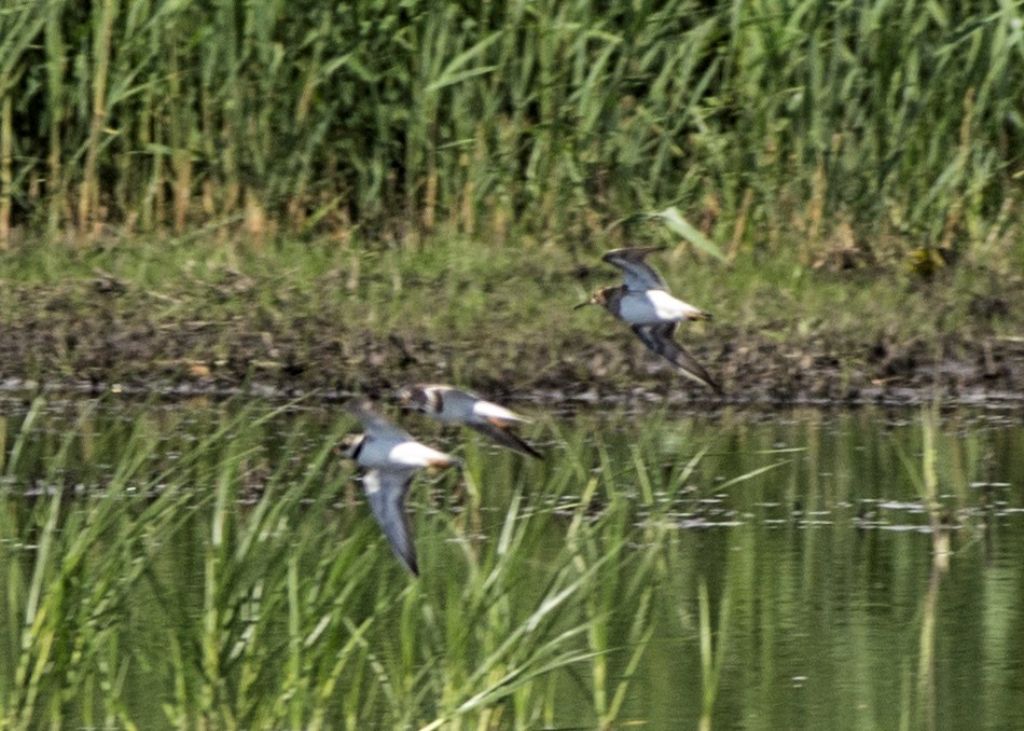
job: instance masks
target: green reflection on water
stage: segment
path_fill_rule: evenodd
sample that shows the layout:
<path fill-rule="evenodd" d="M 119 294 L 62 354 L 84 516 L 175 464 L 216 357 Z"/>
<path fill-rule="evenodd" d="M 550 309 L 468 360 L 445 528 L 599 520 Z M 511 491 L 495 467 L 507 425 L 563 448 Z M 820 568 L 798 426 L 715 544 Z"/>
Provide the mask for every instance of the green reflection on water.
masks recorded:
<path fill-rule="evenodd" d="M 810 411 L 763 416 L 725 413 L 713 418 L 584 414 L 537 424 L 531 437 L 545 444 L 549 459 L 538 464 L 411 419 L 412 429 L 428 441 L 462 446 L 466 473 L 420 478 L 411 500 L 423 577 L 415 582 L 402 572 L 370 519 L 347 467 L 337 463 L 329 447 L 352 423 L 329 410 L 205 404 L 140 405 L 81 403 L 3 403 L 0 542 L 0 700 L 6 725 L 280 727 L 619 727 L 635 722 L 654 728 L 1024 728 L 1024 667 L 1018 655 L 1024 644 L 1024 505 L 1020 485 L 1023 431 L 1014 420 L 963 414 L 945 417 L 933 438 L 938 502 L 929 515 L 921 492 L 927 467 L 922 415 L 862 411 L 833 415 Z"/>

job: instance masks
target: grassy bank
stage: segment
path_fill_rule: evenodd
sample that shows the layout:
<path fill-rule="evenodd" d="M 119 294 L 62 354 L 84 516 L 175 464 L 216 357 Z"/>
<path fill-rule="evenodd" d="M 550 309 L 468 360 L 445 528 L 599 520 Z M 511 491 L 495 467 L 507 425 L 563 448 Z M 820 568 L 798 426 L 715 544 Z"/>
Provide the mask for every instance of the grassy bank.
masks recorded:
<path fill-rule="evenodd" d="M 1022 8 L 994 0 L 951 9 L 923 0 L 858 2 L 653 0 L 622 5 L 590 2 L 381 3 L 362 0 L 336 7 L 309 0 L 285 3 L 15 0 L 0 15 L 0 244 L 32 240 L 33 231 L 95 239 L 110 231 L 181 233 L 212 221 L 260 235 L 283 231 L 409 242 L 439 227 L 492 244 L 516 239 L 524 230 L 569 243 L 593 236 L 611 221 L 633 212 L 678 204 L 689 220 L 730 252 L 794 250 L 802 265 L 837 256 L 858 263 L 901 261 L 907 251 L 924 249 L 923 257 L 990 256 L 1019 214 L 1024 126 L 1019 90 L 1024 84 Z"/>
<path fill-rule="evenodd" d="M 0 378 L 29 378 L 46 382 L 154 385 L 235 386 L 249 381 L 280 386 L 378 390 L 415 379 L 455 381 L 507 396 L 542 388 L 572 394 L 626 395 L 636 386 L 697 398 L 704 393 L 661 367 L 625 327 L 597 308 L 572 311 L 594 287 L 617 281 L 618 271 L 600 263 L 600 247 L 576 251 L 542 240 L 497 249 L 463 236 L 434 238 L 421 247 L 395 248 L 281 240 L 261 245 L 201 238 L 119 241 L 103 248 L 27 247 L 0 257 Z M 714 321 L 682 328 L 679 337 L 722 382 L 732 398 L 781 399 L 816 397 L 839 399 L 876 389 L 906 386 L 1024 391 L 1024 374 L 1019 371 L 1021 277 L 1002 270 L 1003 262 L 960 262 L 926 279 L 907 269 L 812 270 L 802 266 L 796 254 L 741 257 L 729 266 L 679 244 L 653 259 L 676 293 L 715 314 Z M 624 241 L 610 236 L 607 247 Z"/>

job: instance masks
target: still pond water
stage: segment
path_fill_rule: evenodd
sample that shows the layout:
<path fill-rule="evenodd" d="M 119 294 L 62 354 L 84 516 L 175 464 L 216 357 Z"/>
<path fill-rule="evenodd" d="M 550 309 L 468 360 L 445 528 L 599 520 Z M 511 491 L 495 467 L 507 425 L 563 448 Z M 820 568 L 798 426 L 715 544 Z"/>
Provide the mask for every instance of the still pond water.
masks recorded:
<path fill-rule="evenodd" d="M 327 452 L 338 435 L 355 426 L 337 409 L 298 407 L 268 415 L 269 407 L 205 403 L 49 402 L 31 410 L 27 400 L 0 400 L 0 577 L 0 717 L 14 725 L 174 727 L 206 721 L 213 727 L 420 727 L 438 719 L 436 727 L 592 728 L 603 719 L 615 728 L 1024 728 L 1024 434 L 1019 415 L 967 412 L 943 414 L 930 435 L 922 411 L 885 411 L 686 414 L 574 414 L 537 422 L 527 434 L 548 453 L 545 462 L 532 462 L 412 418 L 405 423 L 420 436 L 466 456 L 467 474 L 418 478 L 410 502 L 423 575 L 415 582 L 401 571 L 373 524 L 348 469 Z M 533 666 L 526 654 L 547 652 L 524 633 L 499 666 L 527 668 L 502 680 L 511 690 L 471 705 L 472 697 L 495 684 L 473 672 L 563 584 L 587 569 L 590 578 L 534 625 L 555 646 Z M 245 530 L 258 520 L 268 548 L 246 552 Z M 277 517 L 260 513 L 260 503 L 303 494 Z M 364 644 L 334 675 L 326 657 L 341 657 L 355 638 Z M 153 508 L 170 489 L 193 493 L 187 502 Z M 489 604 L 485 612 L 472 609 L 475 581 Z M 276 614 L 274 633 L 260 635 L 261 617 Z M 928 510 L 929 471 L 934 474 L 935 499 Z M 373 614 L 371 628 L 357 637 L 357 626 Z M 289 697 L 303 697 L 306 708 L 288 708 Z M 458 626 L 466 614 L 474 617 L 471 632 Z M 39 619 L 40 605 L 61 616 Z M 202 446 L 220 428 L 221 443 Z"/>

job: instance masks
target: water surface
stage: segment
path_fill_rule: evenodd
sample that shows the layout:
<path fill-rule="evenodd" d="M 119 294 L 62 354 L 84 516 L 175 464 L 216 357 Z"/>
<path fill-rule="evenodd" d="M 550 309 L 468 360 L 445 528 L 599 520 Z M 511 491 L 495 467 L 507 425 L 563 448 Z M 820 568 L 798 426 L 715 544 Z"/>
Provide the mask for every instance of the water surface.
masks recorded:
<path fill-rule="evenodd" d="M 266 406 L 239 420 L 240 404 L 54 403 L 39 407 L 25 430 L 26 401 L 0 401 L 4 455 L 0 531 L 0 687 L 8 719 L 32 706 L 31 722 L 60 717 L 69 726 L 106 722 L 153 728 L 181 724 L 187 718 L 269 727 L 289 718 L 301 725 L 421 727 L 492 686 L 498 696 L 449 724 L 571 728 L 637 723 L 652 728 L 1024 728 L 1024 492 L 1024 430 L 1015 416 L 961 412 L 944 415 L 933 438 L 937 495 L 929 510 L 923 421 L 919 412 L 722 413 L 712 417 L 659 413 L 577 414 L 539 422 L 530 434 L 549 455 L 543 464 L 492 449 L 471 436 L 408 420 L 416 434 L 464 453 L 467 472 L 419 479 L 411 500 L 423 576 L 416 582 L 404 575 L 376 530 L 347 469 L 324 454 L 338 434 L 353 426 L 336 410 L 301 407 L 268 416 Z M 579 657 L 564 665 L 535 664 L 536 679 L 477 677 L 472 673 L 575 572 L 590 578 L 532 630 Z M 45 654 L 23 625 L 30 608 L 57 591 L 63 624 Z M 50 513 L 56 522 L 38 600 L 31 592 Z M 524 638 L 495 668 L 514 668 L 542 650 Z M 327 660 L 362 642 L 330 686 Z M 303 691 L 322 704 L 319 716 L 286 705 Z M 78 555 L 71 538 L 102 520 L 103 527 Z M 257 521 L 266 550 L 247 549 L 246 529 Z M 267 500 L 292 505 L 271 520 L 259 508 Z M 222 440 L 198 457 L 191 451 L 223 427 Z M 161 493 L 191 493 L 153 514 Z M 281 699 L 280 715 L 258 696 Z M 501 684 L 521 684 L 501 698 Z M 97 513 L 114 500 L 118 512 Z M 371 617 L 365 636 L 354 629 Z M 622 702 L 608 715 L 617 689 Z"/>

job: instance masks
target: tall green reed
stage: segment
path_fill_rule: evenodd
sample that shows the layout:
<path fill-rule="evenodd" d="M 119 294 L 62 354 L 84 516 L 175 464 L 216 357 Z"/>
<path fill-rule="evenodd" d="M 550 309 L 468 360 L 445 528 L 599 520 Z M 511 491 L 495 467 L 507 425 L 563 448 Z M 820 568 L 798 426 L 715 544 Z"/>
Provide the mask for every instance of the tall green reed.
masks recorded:
<path fill-rule="evenodd" d="M 949 10 L 923 0 L 832 4 L 787 0 L 759 3 L 665 0 L 618 7 L 588 2 L 487 4 L 354 2 L 333 10 L 308 0 L 285 5 L 220 2 L 195 6 L 170 0 L 80 3 L 18 1 L 0 19 L 0 97 L 11 116 L 0 141 L 10 149 L 1 198 L 13 226 L 114 224 L 147 230 L 238 218 L 257 233 L 277 226 L 345 232 L 357 224 L 404 239 L 438 225 L 504 240 L 511 229 L 571 240 L 598 232 L 623 214 L 678 205 L 694 228 L 739 252 L 749 244 L 772 247 L 799 234 L 807 243 L 801 254 L 809 264 L 837 245 L 852 245 L 880 258 L 903 251 L 907 238 L 936 249 L 959 250 L 986 239 L 1001 245 L 1019 189 L 1021 119 L 1021 11 L 1016 5 L 992 1 Z"/>
<path fill-rule="evenodd" d="M 699 465 L 700 453 L 672 471 L 655 468 L 665 447 L 656 436 L 642 437 L 625 463 L 604 444 L 573 438 L 542 464 L 491 451 L 474 438 L 465 445 L 466 474 L 418 479 L 411 506 L 424 577 L 413 581 L 399 567 L 363 506 L 351 504 L 350 471 L 333 458 L 333 447 L 352 422 L 304 416 L 293 406 L 142 410 L 122 419 L 100 415 L 92 404 L 76 409 L 71 428 L 53 429 L 65 417 L 38 398 L 8 437 L 0 502 L 0 570 L 6 577 L 0 624 L 4 672 L 0 673 L 0 715 L 10 728 L 71 725 L 237 727 L 360 727 L 370 723 L 431 728 L 510 725 L 522 728 L 564 722 L 567 692 L 592 710 L 593 723 L 607 728 L 619 724 L 652 635 L 672 526 L 662 501 L 636 500 L 637 495 L 673 495 Z"/>

